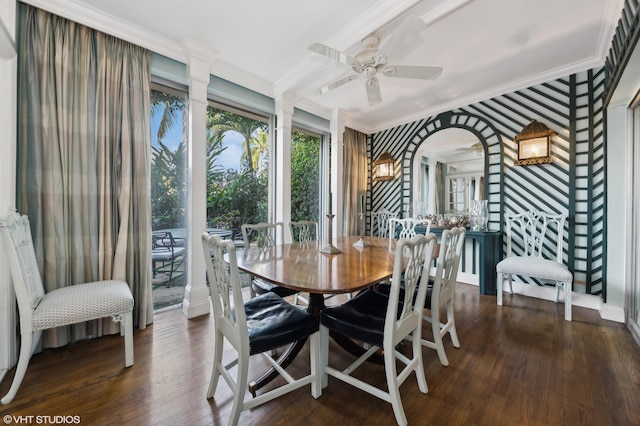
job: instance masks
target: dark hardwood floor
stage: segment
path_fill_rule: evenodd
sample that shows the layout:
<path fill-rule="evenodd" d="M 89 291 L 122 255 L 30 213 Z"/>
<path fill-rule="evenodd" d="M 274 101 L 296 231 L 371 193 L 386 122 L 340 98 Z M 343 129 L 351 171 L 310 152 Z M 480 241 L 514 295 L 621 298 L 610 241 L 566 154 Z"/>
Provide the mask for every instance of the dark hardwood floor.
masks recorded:
<path fill-rule="evenodd" d="M 441 366 L 435 351 L 423 347 L 429 393 L 420 394 L 414 376 L 410 376 L 400 389 L 409 424 L 458 425 L 640 425 L 640 349 L 624 325 L 600 319 L 598 312 L 574 306 L 572 323 L 564 321 L 564 305 L 521 296 L 505 295 L 505 306 L 497 307 L 495 296 L 479 296 L 477 287 L 461 284 L 457 286 L 456 317 L 461 349 L 454 349 L 448 337 L 445 344 L 450 363 L 448 367 Z M 230 392 L 221 378 L 214 400 L 207 400 L 205 396 L 211 371 L 212 325 L 209 316 L 187 320 L 179 309 L 156 315 L 154 324 L 145 330 L 135 330 L 135 365 L 124 369 L 124 348 L 122 338 L 115 336 L 80 342 L 33 356 L 22 386 L 13 402 L 0 408 L 2 416 L 79 416 L 81 424 L 181 425 L 226 424 L 231 405 Z M 391 405 L 329 377 L 329 385 L 318 400 L 313 399 L 307 386 L 241 415 L 239 424 L 268 425 L 391 425 L 395 423 Z M 379 385 L 384 383 L 383 366 L 367 364 L 360 373 Z M 346 366 L 353 358 L 332 344 L 330 353 L 331 363 Z M 307 351 L 295 360 L 291 369 L 293 373 L 308 371 L 308 344 Z M 0 395 L 6 393 L 13 375 L 11 370 L 0 385 Z M 254 356 L 252 372 L 260 372 L 264 363 Z M 423 334 L 430 335 L 430 328 L 425 325 Z"/>

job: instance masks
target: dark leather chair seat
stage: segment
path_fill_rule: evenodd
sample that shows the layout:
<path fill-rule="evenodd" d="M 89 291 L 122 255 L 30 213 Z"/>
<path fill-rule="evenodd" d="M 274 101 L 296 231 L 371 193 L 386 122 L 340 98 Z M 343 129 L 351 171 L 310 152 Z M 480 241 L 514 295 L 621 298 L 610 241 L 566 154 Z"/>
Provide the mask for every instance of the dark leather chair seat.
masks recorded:
<path fill-rule="evenodd" d="M 292 305 L 273 292 L 268 292 L 247 301 L 244 306 L 246 315 L 251 355 L 272 350 L 304 338 L 319 330 L 319 321 L 317 317 Z"/>
<path fill-rule="evenodd" d="M 431 299 L 433 290 L 434 282 L 432 279 L 429 279 L 425 301 L 424 305 L 426 309 L 431 309 Z M 383 283 L 376 286 L 376 291 L 387 296 L 389 295 L 390 289 L 390 283 Z M 404 287 L 401 283 L 400 295 L 399 299 L 403 301 L 404 295 Z M 415 299 L 415 293 L 414 296 Z"/>
<path fill-rule="evenodd" d="M 285 287 L 279 286 L 264 280 L 257 278 L 252 280 L 252 286 L 256 294 L 260 295 L 267 293 L 274 293 L 283 298 L 298 293 L 298 291 L 290 289 Z"/>
<path fill-rule="evenodd" d="M 384 326 L 388 300 L 388 296 L 371 290 L 367 290 L 362 292 L 347 302 L 343 304 L 326 308 L 321 311 L 320 322 L 329 329 L 349 337 L 377 346 L 382 346 L 384 335 Z"/>

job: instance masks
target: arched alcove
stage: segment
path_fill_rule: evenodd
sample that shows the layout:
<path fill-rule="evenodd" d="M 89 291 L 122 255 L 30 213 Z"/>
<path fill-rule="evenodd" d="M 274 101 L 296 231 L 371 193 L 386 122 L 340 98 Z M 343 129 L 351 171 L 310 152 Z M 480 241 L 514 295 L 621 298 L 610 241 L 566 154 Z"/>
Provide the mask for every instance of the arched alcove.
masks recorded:
<path fill-rule="evenodd" d="M 500 218 L 502 207 L 502 146 L 500 134 L 490 123 L 483 118 L 462 112 L 458 113 L 448 112 L 439 115 L 427 121 L 413 133 L 408 142 L 402 158 L 402 206 L 413 206 L 415 178 L 413 164 L 423 144 L 428 143 L 428 139 L 432 136 L 447 129 L 459 129 L 464 130 L 472 134 L 482 146 L 484 158 L 484 186 L 483 190 L 484 198 L 488 200 L 489 210 L 489 230 L 500 230 L 502 226 Z"/>

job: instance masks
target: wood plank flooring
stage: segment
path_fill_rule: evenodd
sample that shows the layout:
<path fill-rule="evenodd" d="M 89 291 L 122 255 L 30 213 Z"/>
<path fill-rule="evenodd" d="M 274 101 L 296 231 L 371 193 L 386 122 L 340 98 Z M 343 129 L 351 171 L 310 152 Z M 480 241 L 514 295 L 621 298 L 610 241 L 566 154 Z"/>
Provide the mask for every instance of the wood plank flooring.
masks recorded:
<path fill-rule="evenodd" d="M 400 389 L 409 424 L 458 425 L 640 425 L 640 349 L 624 325 L 600 319 L 596 311 L 573 307 L 573 322 L 564 321 L 564 305 L 527 297 L 505 294 L 504 306 L 498 308 L 495 297 L 478 295 L 478 287 L 458 284 L 456 298 L 456 319 L 461 348 L 455 349 L 447 337 L 445 343 L 450 363 L 449 367 L 442 367 L 434 350 L 422 348 L 429 391 L 425 396 L 419 392 L 414 376 L 410 376 Z M 183 425 L 226 424 L 231 407 L 231 397 L 225 382 L 221 378 L 214 400 L 205 399 L 211 367 L 212 343 L 212 324 L 209 316 L 187 320 L 179 309 L 155 315 L 155 324 L 144 330 L 134 330 L 135 365 L 124 369 L 124 345 L 121 337 L 113 336 L 80 342 L 33 356 L 20 390 L 11 405 L 0 406 L 2 416 L 79 416 L 82 425 Z M 243 412 L 239 423 L 245 425 L 393 425 L 395 421 L 390 405 L 330 377 L 328 385 L 319 399 L 313 399 L 307 386 L 256 409 Z M 384 383 L 383 366 L 368 364 L 360 372 L 378 386 Z M 330 352 L 331 363 L 346 366 L 353 359 L 340 348 L 332 345 Z M 294 375 L 308 371 L 308 347 L 294 362 L 290 370 Z M 6 394 L 13 374 L 11 370 L 0 385 L 0 395 Z M 253 356 L 252 372 L 259 373 L 265 364 Z M 423 334 L 430 337 L 430 328 L 425 325 Z"/>

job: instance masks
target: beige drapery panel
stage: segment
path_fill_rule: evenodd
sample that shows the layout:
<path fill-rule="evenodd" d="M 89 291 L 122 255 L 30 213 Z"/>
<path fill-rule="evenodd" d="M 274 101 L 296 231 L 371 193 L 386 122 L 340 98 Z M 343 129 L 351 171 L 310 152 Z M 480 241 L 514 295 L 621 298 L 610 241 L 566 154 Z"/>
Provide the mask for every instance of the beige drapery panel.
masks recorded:
<path fill-rule="evenodd" d="M 150 207 L 150 54 L 144 49 L 35 8 L 20 5 L 18 116 L 18 209 L 30 218 L 36 251 L 46 291 L 81 282 L 118 278 L 128 282 L 135 298 L 134 322 L 142 329 L 153 321 L 151 286 Z M 84 324 L 55 329 L 43 335 L 44 347 L 56 347 L 81 338 L 115 333 L 120 329 L 109 318 Z"/>
<path fill-rule="evenodd" d="M 343 187 L 345 192 L 344 203 L 344 225 L 345 235 L 360 235 L 360 223 L 358 215 L 360 211 L 361 196 L 366 195 L 367 185 L 367 158 L 366 135 L 350 128 L 346 128 L 343 137 L 344 178 Z"/>
<path fill-rule="evenodd" d="M 443 166 L 441 162 L 437 162 L 435 172 L 435 196 L 435 203 L 434 214 L 438 215 L 444 213 L 443 200 L 444 187 L 443 176 Z"/>

